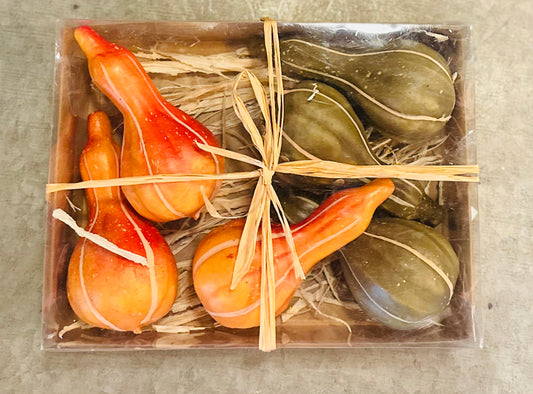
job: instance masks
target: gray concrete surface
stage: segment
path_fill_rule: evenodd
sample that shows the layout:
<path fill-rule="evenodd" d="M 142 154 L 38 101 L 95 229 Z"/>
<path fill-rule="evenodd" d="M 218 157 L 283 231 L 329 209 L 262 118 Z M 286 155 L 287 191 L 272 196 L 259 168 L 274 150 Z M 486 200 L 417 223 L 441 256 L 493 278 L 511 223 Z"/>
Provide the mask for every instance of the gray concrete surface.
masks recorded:
<path fill-rule="evenodd" d="M 211 1 L 160 0 L 156 1 L 4 0 L 0 2 L 0 133 L 0 240 L 1 244 L 0 275 L 0 393 L 50 392 L 153 393 L 157 392 L 202 393 L 216 392 L 282 393 L 421 392 L 525 393 L 533 391 L 533 320 L 531 309 L 533 302 L 532 245 L 533 219 L 533 134 L 531 125 L 533 108 L 533 1 L 457 0 L 438 2 L 428 0 L 316 1 L 281 0 Z M 481 262 L 478 267 L 479 306 L 484 317 L 485 348 L 456 350 L 415 349 L 285 350 L 267 354 L 251 350 L 114 353 L 45 353 L 40 350 L 41 294 L 42 284 L 44 188 L 47 179 L 50 126 L 52 121 L 52 78 L 56 19 L 61 18 L 155 19 L 186 20 L 256 20 L 265 15 L 287 21 L 426 22 L 460 22 L 472 25 L 476 64 L 477 147 L 482 179 L 479 189 Z"/>

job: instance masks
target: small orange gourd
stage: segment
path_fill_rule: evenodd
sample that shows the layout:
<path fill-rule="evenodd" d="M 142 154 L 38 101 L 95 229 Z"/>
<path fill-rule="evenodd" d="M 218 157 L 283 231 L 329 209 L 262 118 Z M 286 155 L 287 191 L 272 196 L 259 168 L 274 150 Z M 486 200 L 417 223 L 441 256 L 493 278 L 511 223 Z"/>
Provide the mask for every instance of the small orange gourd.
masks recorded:
<path fill-rule="evenodd" d="M 67 279 L 67 293 L 70 304 L 78 317 L 93 326 L 115 330 L 140 332 L 142 327 L 160 319 L 170 310 L 176 295 L 178 278 L 176 265 L 172 252 L 163 237 L 153 225 L 136 214 L 124 198 L 119 187 L 86 188 L 89 211 L 89 221 L 86 230 L 103 237 L 120 248 L 146 258 L 146 265 L 134 262 L 99 246 L 86 238 L 81 238 L 76 245 L 70 260 Z M 80 171 L 83 180 L 96 180 L 117 178 L 119 165 L 119 146 L 113 142 L 110 123 L 106 114 L 102 112 L 95 112 L 88 117 L 88 140 L 80 159 Z"/>
<path fill-rule="evenodd" d="M 222 325 L 233 328 L 246 328 L 258 326 L 260 321 L 261 246 L 261 241 L 257 242 L 251 268 L 234 290 L 230 289 L 238 246 L 244 225 L 244 220 L 234 220 L 210 232 L 200 243 L 195 253 L 193 264 L 193 274 L 194 288 L 203 305 L 210 315 Z M 309 271 L 317 262 L 361 235 L 368 226 L 375 210 L 394 190 L 394 185 L 390 179 L 377 179 L 362 187 L 337 192 L 320 205 L 313 214 L 301 222 L 291 226 L 297 252 L 305 274 Z M 275 282 L 276 316 L 285 309 L 301 281 L 295 274 L 291 253 L 280 225 L 272 225 L 275 272 Z"/>
<path fill-rule="evenodd" d="M 216 174 L 224 171 L 224 158 L 202 150 L 197 146 L 197 142 L 218 147 L 219 145 L 212 133 L 198 121 L 169 103 L 162 97 L 133 53 L 122 47 L 107 41 L 87 25 L 75 29 L 74 37 L 87 57 L 89 70 L 93 81 L 103 93 L 107 95 L 121 112 L 124 118 L 124 133 L 121 157 L 121 177 L 158 175 L 162 174 Z M 204 180 L 161 184 L 145 184 L 122 187 L 127 199 L 139 214 L 153 221 L 164 222 L 186 217 L 197 217 L 204 204 L 204 196 L 209 197 L 214 194 L 220 182 L 215 180 Z"/>

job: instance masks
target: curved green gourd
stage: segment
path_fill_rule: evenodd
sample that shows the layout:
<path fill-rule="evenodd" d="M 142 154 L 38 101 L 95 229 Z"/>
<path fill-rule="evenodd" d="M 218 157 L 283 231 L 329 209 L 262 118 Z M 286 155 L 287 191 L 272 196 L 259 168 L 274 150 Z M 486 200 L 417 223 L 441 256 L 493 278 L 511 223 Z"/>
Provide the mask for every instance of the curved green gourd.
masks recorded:
<path fill-rule="evenodd" d="M 351 164 L 371 165 L 382 164 L 373 154 L 364 134 L 364 128 L 347 99 L 337 90 L 323 83 L 312 81 L 303 81 L 296 84 L 294 88 L 285 91 L 284 102 L 284 118 L 283 129 L 284 135 L 290 137 L 283 141 L 282 154 L 292 160 L 303 160 L 315 157 L 322 159 Z"/>
<path fill-rule="evenodd" d="M 450 118 L 455 104 L 455 94 L 452 75 L 445 61 L 439 53 L 421 43 L 405 40 L 398 41 L 385 48 L 363 53 L 347 53 L 310 42 L 297 39 L 289 39 L 280 42 L 283 72 L 288 75 L 304 79 L 315 79 L 336 87 L 362 107 L 373 124 L 384 134 L 400 141 L 409 143 L 429 140 L 439 132 Z"/>
<path fill-rule="evenodd" d="M 391 328 L 403 330 L 425 327 L 438 320 L 438 316 L 449 304 L 459 271 L 459 264 L 457 256 L 448 241 L 434 229 L 417 222 L 392 218 L 374 219 L 363 235 L 341 249 L 344 258 L 343 265 L 344 277 L 355 299 L 370 317 Z"/>
<path fill-rule="evenodd" d="M 369 145 L 362 125 L 347 99 L 337 90 L 323 83 L 310 81 L 303 81 L 285 92 L 284 102 L 285 106 L 283 132 L 285 137 L 282 148 L 282 157 L 291 161 L 315 158 L 357 165 L 379 165 L 383 164 L 373 153 Z M 437 224 L 442 220 L 443 212 L 442 208 L 425 193 L 421 184 L 416 181 L 394 179 L 396 189 L 392 196 L 381 206 L 394 215 L 402 218 L 417 220 L 433 225 Z"/>

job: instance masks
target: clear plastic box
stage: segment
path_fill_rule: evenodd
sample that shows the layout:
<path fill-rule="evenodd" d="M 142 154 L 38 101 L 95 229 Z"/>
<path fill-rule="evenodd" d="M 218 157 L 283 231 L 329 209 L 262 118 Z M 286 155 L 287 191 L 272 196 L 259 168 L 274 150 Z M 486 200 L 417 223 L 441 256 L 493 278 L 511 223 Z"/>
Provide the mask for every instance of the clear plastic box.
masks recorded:
<path fill-rule="evenodd" d="M 86 138 L 86 117 L 94 110 L 106 108 L 116 126 L 120 116 L 91 84 L 85 57 L 72 37 L 74 28 L 83 24 L 91 25 L 108 40 L 129 48 L 150 49 L 157 45 L 183 53 L 210 55 L 248 44 L 253 51 L 263 40 L 263 23 L 87 21 L 69 20 L 58 24 L 56 48 L 54 118 L 50 158 L 49 183 L 79 182 L 78 160 Z M 416 331 L 396 331 L 372 322 L 360 310 L 347 315 L 345 311 L 337 311 L 351 326 L 352 332 L 349 336 L 346 327 L 338 322 L 308 313 L 285 322 L 277 321 L 278 348 L 379 347 L 419 346 L 424 347 L 476 347 L 482 344 L 480 324 L 475 302 L 475 262 L 478 256 L 477 185 L 458 182 L 442 182 L 441 187 L 441 200 L 448 212 L 441 229 L 453 246 L 460 260 L 460 274 L 447 315 L 438 326 Z M 47 196 L 47 234 L 43 294 L 43 349 L 67 350 L 178 349 L 187 348 L 227 348 L 258 347 L 258 329 L 239 330 L 216 327 L 190 333 L 167 333 L 150 330 L 139 334 L 116 332 L 95 328 L 74 330 L 58 335 L 62 329 L 77 320 L 68 303 L 65 286 L 68 261 L 77 239 L 73 231 L 50 215 L 56 207 L 68 210 L 69 202 L 80 197 L 71 192 L 59 192 Z M 279 23 L 280 37 L 290 34 L 313 38 L 336 46 L 363 47 L 370 42 L 402 37 L 422 42 L 440 52 L 449 63 L 451 69 L 457 76 L 455 83 L 457 102 L 452 119 L 445 128 L 449 136 L 443 149 L 445 164 L 475 164 L 474 114 L 473 79 L 471 74 L 470 27 L 460 25 L 412 25 Z"/>

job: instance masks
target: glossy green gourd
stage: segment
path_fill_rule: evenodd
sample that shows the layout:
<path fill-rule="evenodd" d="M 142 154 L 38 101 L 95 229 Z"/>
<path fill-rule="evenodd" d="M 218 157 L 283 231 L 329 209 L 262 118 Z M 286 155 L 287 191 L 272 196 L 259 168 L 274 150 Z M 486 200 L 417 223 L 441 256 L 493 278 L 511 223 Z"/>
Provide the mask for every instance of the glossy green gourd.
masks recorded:
<path fill-rule="evenodd" d="M 302 81 L 286 92 L 285 99 L 284 139 L 282 149 L 282 158 L 292 161 L 316 157 L 323 160 L 328 160 L 357 165 L 379 165 L 383 164 L 373 153 L 367 141 L 363 126 L 346 98 L 337 90 L 323 83 L 310 81 Z M 441 221 L 443 213 L 442 208 L 427 195 L 419 182 L 415 181 L 396 179 L 394 183 L 396 188 L 394 194 L 381 206 L 395 216 L 407 219 L 419 220 L 432 225 L 436 225 Z"/>
<path fill-rule="evenodd" d="M 403 142 L 411 143 L 429 140 L 439 132 L 450 118 L 455 104 L 455 94 L 452 75 L 443 57 L 437 52 L 421 43 L 405 40 L 399 40 L 384 48 L 379 48 L 370 52 L 348 53 L 298 39 L 289 39 L 281 42 L 283 73 L 303 79 L 315 79 L 336 87 L 363 108 L 372 123 L 384 134 Z"/>
<path fill-rule="evenodd" d="M 437 231 L 420 223 L 401 219 L 382 218 L 375 219 L 361 236 L 341 249 L 344 258 L 343 267 L 345 279 L 355 299 L 371 318 L 393 329 L 405 330 L 424 327 L 438 321 L 438 316 L 448 305 L 453 293 L 459 270 L 458 258 L 448 241 Z"/>

